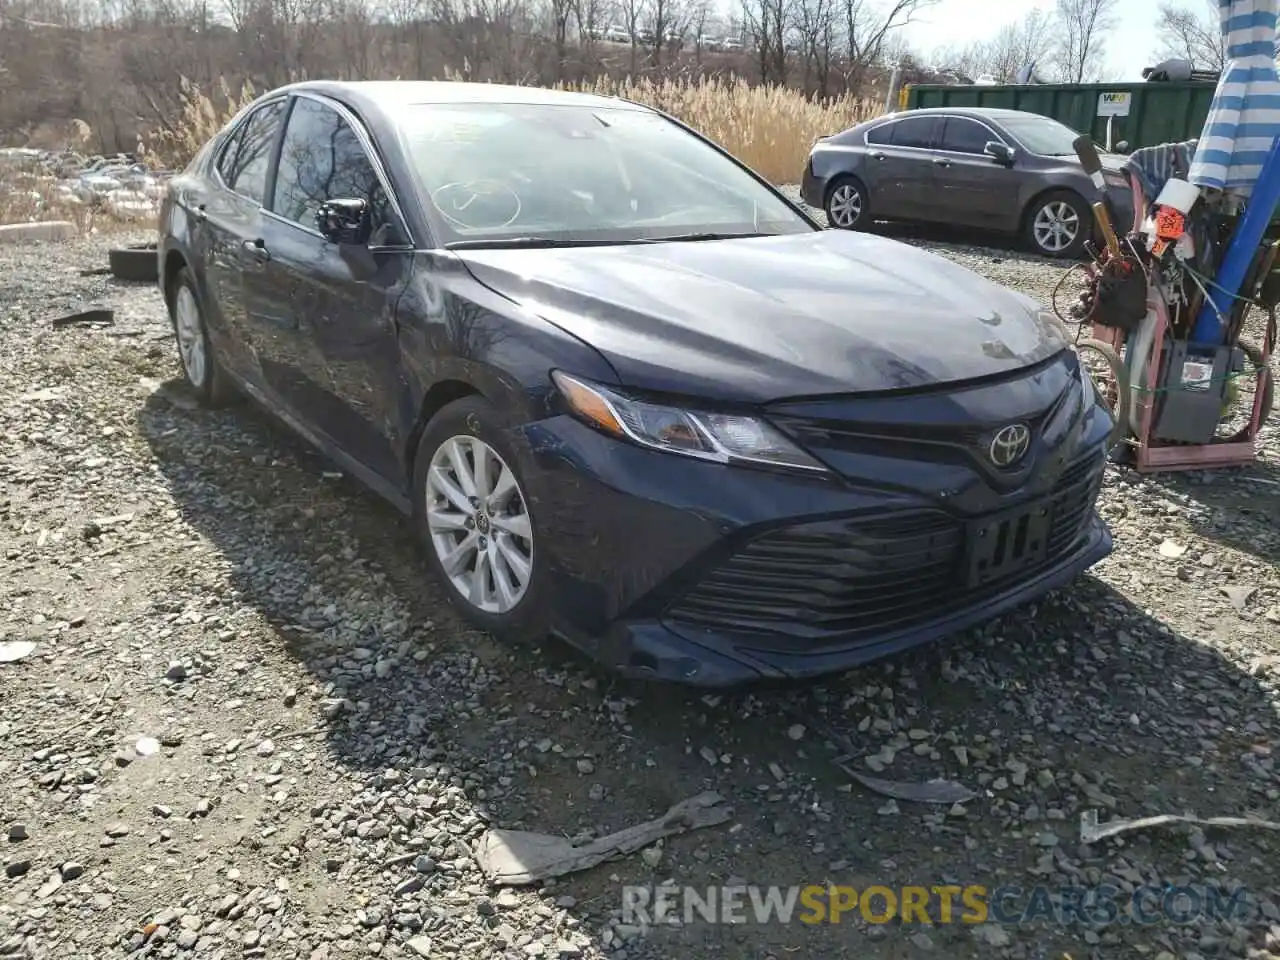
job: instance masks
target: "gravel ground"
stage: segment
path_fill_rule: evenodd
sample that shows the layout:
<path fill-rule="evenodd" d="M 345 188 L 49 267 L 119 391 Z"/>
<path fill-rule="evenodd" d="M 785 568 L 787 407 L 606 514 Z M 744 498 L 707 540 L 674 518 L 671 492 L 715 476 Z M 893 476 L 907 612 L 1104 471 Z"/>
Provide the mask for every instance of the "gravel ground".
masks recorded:
<path fill-rule="evenodd" d="M 1167 827 L 1082 846 L 1079 814 L 1096 808 L 1104 819 L 1170 813 L 1280 817 L 1280 432 L 1270 427 L 1264 460 L 1251 470 L 1147 479 L 1113 468 L 1101 499 L 1119 548 L 1090 575 L 1035 606 L 927 650 L 813 685 L 714 697 L 611 681 L 554 643 L 539 651 L 507 649 L 461 624 L 426 577 L 397 515 L 253 409 L 198 410 L 183 391 L 162 304 L 155 290 L 83 273 L 105 264 L 104 240 L 0 250 L 0 641 L 36 641 L 36 652 L 0 671 L 0 956 L 82 960 L 129 955 L 322 960 L 350 957 L 517 958 L 1064 957 L 1280 956 L 1280 834 Z M 1239 917 L 1176 924 L 868 925 L 854 913 L 838 925 L 708 926 L 640 930 L 619 923 L 622 882 L 695 884 L 1042 884 L 1046 886 L 1195 884 L 1247 892 Z M 467 851 L 488 822 L 573 837 L 618 830 L 708 788 L 734 804 L 733 821 L 535 890 L 488 889 Z M 979 791 L 974 801 L 952 808 L 888 801 L 842 774 L 819 727 L 835 728 L 855 744 L 854 766 L 904 780 L 946 776 Z M 1061 268 L 1014 252 L 918 240 L 1006 284 L 1045 298 Z M 52 328 L 51 317 L 93 303 L 115 309 L 114 326 Z"/>

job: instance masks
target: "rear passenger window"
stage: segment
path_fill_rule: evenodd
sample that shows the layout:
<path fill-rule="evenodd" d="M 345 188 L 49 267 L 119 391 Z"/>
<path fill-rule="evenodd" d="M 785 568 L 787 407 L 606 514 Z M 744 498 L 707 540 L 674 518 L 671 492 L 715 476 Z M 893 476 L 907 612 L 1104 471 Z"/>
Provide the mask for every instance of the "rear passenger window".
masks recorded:
<path fill-rule="evenodd" d="M 867 132 L 866 137 L 866 142 L 872 144 L 888 144 L 892 142 L 892 131 L 895 124 L 882 124 Z"/>
<path fill-rule="evenodd" d="M 924 117 L 907 117 L 897 122 L 893 129 L 893 145 L 910 147 L 925 148 L 933 146 L 934 134 L 937 123 L 937 118 L 932 116 Z"/>
<path fill-rule="evenodd" d="M 283 114 L 284 100 L 263 105 L 250 115 L 228 142 L 217 164 L 218 170 L 227 188 L 261 205 L 265 199 L 265 189 L 271 161 L 271 153 Z"/>

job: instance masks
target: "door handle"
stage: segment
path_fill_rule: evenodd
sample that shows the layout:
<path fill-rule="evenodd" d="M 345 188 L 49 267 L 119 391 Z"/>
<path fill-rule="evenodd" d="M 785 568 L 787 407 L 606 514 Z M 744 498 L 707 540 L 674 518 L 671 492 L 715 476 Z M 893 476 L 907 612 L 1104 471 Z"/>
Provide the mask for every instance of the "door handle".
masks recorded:
<path fill-rule="evenodd" d="M 247 240 L 243 241 L 241 246 L 243 251 L 259 263 L 263 263 L 268 262 L 271 258 L 270 252 L 266 248 L 264 241 L 259 239 L 255 240 Z"/>
<path fill-rule="evenodd" d="M 878 152 L 871 154 L 872 159 L 879 160 L 884 160 L 887 156 L 883 153 Z"/>
<path fill-rule="evenodd" d="M 202 203 L 194 207 L 193 214 L 194 218 L 198 221 L 203 222 L 207 219 L 206 208 L 206 204 Z"/>
<path fill-rule="evenodd" d="M 953 165 L 951 160 L 943 158 L 933 158 L 932 163 L 938 166 L 945 167 L 949 167 Z"/>

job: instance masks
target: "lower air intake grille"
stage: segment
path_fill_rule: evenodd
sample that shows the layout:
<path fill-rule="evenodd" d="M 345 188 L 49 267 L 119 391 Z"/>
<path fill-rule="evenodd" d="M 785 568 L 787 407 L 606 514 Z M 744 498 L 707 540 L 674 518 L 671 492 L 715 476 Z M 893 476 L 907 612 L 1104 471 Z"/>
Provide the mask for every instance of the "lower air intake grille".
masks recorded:
<path fill-rule="evenodd" d="M 1012 575 L 971 590 L 966 584 L 966 523 L 939 511 L 922 511 L 865 519 L 848 519 L 799 525 L 772 531 L 747 544 L 673 604 L 667 614 L 677 622 L 732 631 L 779 636 L 794 650 L 796 640 L 817 643 L 834 634 L 846 639 L 896 632 L 956 612 L 1058 560 L 1076 544 L 1084 531 L 1102 479 L 1096 456 L 1069 467 L 1049 497 L 1051 513 L 1046 554 L 1038 565 L 1017 569 Z"/>

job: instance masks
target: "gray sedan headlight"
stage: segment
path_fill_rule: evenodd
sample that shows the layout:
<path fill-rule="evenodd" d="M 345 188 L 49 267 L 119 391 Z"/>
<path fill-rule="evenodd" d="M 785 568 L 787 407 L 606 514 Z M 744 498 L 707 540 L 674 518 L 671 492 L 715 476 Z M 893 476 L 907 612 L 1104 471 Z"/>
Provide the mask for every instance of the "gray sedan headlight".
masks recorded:
<path fill-rule="evenodd" d="M 567 403 L 578 416 L 604 432 L 649 448 L 721 463 L 752 463 L 826 473 L 826 467 L 795 444 L 769 423 L 757 417 L 683 409 L 628 397 L 611 388 L 554 370 L 551 377 Z"/>

